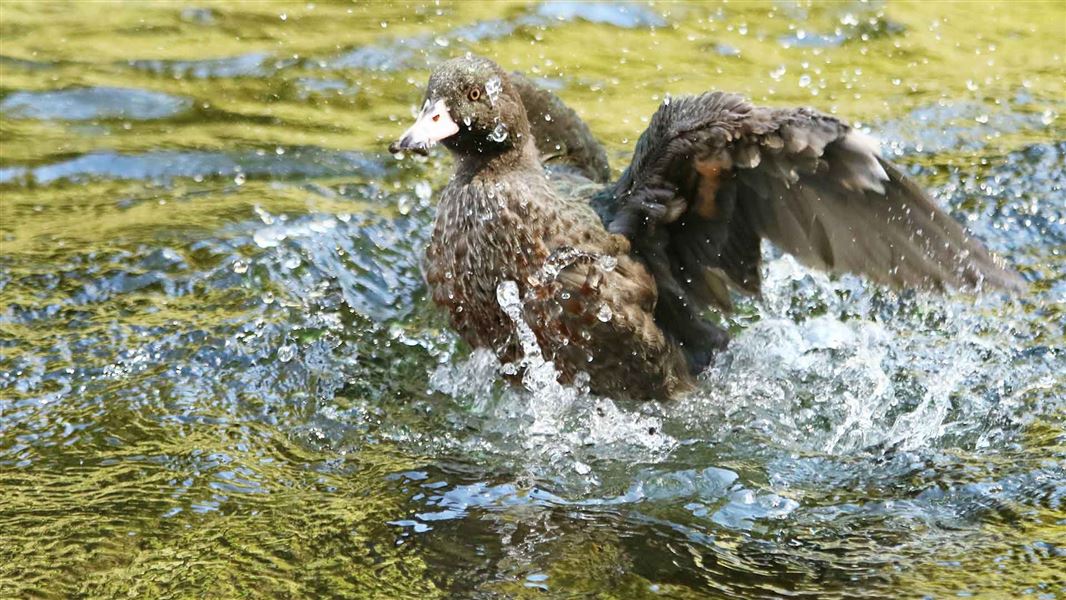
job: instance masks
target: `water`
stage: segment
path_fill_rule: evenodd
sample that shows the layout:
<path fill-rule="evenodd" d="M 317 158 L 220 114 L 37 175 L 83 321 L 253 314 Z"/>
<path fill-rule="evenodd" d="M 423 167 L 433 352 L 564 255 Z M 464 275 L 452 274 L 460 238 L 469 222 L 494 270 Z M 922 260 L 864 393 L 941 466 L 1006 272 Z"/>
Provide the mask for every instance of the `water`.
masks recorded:
<path fill-rule="evenodd" d="M 935 4 L 740 4 L 717 6 L 561 2 L 523 6 L 474 3 L 391 7 L 334 4 L 138 5 L 103 12 L 94 4 L 6 3 L 0 70 L 0 597 L 233 596 L 362 597 L 935 597 L 1064 597 L 1066 554 L 1066 268 L 1064 88 L 1060 5 L 1011 3 L 963 13 Z M 550 364 L 531 357 L 523 387 L 508 388 L 500 375 L 518 369 L 461 345 L 426 299 L 418 264 L 433 212 L 433 194 L 451 174 L 447 156 L 398 162 L 385 151 L 420 100 L 428 64 L 469 51 L 485 54 L 548 85 L 587 118 L 619 170 L 655 107 L 670 95 L 725 88 L 777 105 L 810 104 L 858 122 L 946 206 L 1033 283 L 1025 297 L 893 293 L 851 277 L 828 279 L 767 248 L 763 299 L 742 299 L 726 323 L 736 337 L 691 396 L 667 403 L 623 403 L 553 383 Z"/>

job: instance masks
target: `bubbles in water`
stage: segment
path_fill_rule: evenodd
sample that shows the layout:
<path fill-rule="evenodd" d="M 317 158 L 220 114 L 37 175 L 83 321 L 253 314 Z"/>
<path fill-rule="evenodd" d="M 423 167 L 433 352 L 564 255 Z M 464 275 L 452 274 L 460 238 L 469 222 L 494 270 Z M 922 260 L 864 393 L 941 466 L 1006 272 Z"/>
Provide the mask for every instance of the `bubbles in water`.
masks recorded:
<path fill-rule="evenodd" d="M 490 134 L 488 134 L 488 139 L 494 142 L 499 143 L 507 139 L 509 133 L 506 126 L 502 123 L 498 123 Z"/>

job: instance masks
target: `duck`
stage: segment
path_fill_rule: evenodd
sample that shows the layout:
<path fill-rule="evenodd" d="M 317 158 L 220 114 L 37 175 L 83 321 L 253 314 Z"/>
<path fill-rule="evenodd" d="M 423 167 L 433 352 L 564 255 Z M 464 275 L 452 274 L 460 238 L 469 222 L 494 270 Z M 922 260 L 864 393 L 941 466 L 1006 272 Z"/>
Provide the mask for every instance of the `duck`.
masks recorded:
<path fill-rule="evenodd" d="M 438 143 L 454 158 L 454 174 L 440 193 L 422 267 L 430 298 L 447 313 L 454 331 L 471 347 L 491 349 L 503 365 L 513 365 L 506 377 L 520 383 L 531 351 L 552 364 L 559 384 L 580 384 L 595 394 L 620 399 L 665 400 L 694 389 L 696 378 L 728 344 L 729 334 L 713 317 L 733 310 L 735 294 L 759 295 L 763 239 L 812 269 L 858 274 L 884 286 L 939 291 L 954 289 L 1022 291 L 1026 282 L 942 211 L 923 189 L 881 154 L 876 142 L 841 119 L 809 108 L 758 107 L 739 95 L 720 91 L 664 99 L 635 145 L 630 164 L 613 181 L 606 151 L 577 113 L 554 94 L 518 72 L 507 72 L 489 58 L 468 55 L 441 62 L 432 69 L 416 121 L 388 148 L 393 155 L 426 154 Z"/>

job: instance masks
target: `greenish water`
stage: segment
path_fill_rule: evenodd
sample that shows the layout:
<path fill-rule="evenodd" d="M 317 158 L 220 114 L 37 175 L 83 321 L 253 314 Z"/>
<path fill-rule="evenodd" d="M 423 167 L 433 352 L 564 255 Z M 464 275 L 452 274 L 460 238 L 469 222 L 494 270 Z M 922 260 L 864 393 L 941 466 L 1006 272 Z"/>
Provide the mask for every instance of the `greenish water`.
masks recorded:
<path fill-rule="evenodd" d="M 855 598 L 1066 598 L 1066 191 L 1066 71 L 1066 6 L 1062 2 L 958 3 L 503 4 L 194 3 L 4 2 L 0 11 L 0 598 L 345 597 Z M 605 142 L 617 171 L 663 95 L 726 88 L 772 105 L 811 105 L 862 124 L 945 206 L 1033 283 L 1025 297 L 895 294 L 853 278 L 827 279 L 766 248 L 766 297 L 744 300 L 729 322 L 737 337 L 691 397 L 664 404 L 618 403 L 567 389 L 508 390 L 491 359 L 462 347 L 426 299 L 417 265 L 433 212 L 433 194 L 451 174 L 448 156 L 400 162 L 384 146 L 407 126 L 432 62 L 471 50 L 555 88 Z"/>

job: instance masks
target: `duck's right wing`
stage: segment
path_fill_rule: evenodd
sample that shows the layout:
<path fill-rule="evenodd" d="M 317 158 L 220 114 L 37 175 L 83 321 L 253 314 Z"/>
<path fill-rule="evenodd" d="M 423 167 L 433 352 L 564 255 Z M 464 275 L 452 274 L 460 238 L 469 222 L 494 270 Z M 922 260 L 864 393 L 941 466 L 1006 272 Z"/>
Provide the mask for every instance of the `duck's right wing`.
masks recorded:
<path fill-rule="evenodd" d="M 536 84 L 520 73 L 511 73 L 511 81 L 521 96 L 542 161 L 546 166 L 563 165 L 596 182 L 605 183 L 609 180 L 610 172 L 606 152 L 574 110 L 565 105 L 557 96 Z"/>
<path fill-rule="evenodd" d="M 806 109 L 773 109 L 756 107 L 734 94 L 713 93 L 674 99 L 661 107 L 638 142 L 632 164 L 612 190 L 617 203 L 610 230 L 627 236 L 653 259 L 665 263 L 656 275 L 675 280 L 674 290 L 693 295 L 698 303 L 715 303 L 729 308 L 723 284 L 758 293 L 759 285 L 760 240 L 765 238 L 808 265 L 831 271 L 857 273 L 890 286 L 928 288 L 992 286 L 1018 291 L 1026 286 L 1020 276 L 995 259 L 951 217 L 944 213 L 920 187 L 879 154 L 876 144 L 837 118 Z"/>

